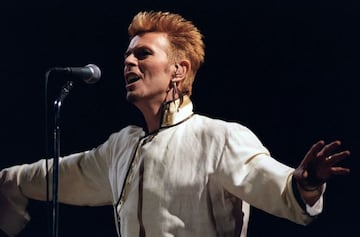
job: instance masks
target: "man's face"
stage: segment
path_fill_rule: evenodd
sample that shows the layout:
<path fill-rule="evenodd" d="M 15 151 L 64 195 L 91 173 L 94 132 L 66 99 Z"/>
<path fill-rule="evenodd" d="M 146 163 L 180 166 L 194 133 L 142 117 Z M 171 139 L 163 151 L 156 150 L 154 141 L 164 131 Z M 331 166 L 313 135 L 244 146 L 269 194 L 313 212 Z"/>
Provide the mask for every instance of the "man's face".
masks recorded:
<path fill-rule="evenodd" d="M 163 103 L 166 97 L 170 81 L 175 73 L 171 70 L 171 68 L 168 56 L 168 52 L 170 52 L 170 45 L 165 33 L 158 33 L 152 32 L 136 36 L 132 39 L 125 54 L 124 71 L 124 75 L 128 101 L 138 105 L 149 103 Z"/>

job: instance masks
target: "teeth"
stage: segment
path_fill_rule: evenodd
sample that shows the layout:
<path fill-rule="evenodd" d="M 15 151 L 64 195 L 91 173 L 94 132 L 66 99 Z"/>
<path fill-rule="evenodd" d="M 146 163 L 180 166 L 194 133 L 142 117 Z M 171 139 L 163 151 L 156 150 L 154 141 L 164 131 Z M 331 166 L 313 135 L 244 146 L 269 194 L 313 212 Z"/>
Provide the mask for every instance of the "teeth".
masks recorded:
<path fill-rule="evenodd" d="M 127 82 L 130 83 L 132 83 L 138 80 L 139 79 L 141 78 L 135 75 L 129 75 L 128 79 L 127 77 Z"/>

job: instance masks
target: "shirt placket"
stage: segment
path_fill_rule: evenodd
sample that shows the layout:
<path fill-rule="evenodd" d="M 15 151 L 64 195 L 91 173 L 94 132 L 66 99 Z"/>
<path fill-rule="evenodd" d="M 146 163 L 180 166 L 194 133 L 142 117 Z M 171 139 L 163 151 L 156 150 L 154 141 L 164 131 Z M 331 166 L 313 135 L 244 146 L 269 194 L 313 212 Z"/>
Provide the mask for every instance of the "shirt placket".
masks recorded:
<path fill-rule="evenodd" d="M 144 145 L 154 137 L 152 136 L 146 136 L 148 137 L 141 138 L 138 143 L 134 154 L 132 159 L 125 179 L 120 197 L 117 203 L 114 208 L 115 213 L 117 221 L 117 231 L 119 236 L 121 236 L 120 229 L 121 225 L 120 218 L 120 214 L 119 214 L 125 202 L 133 180 L 136 173 L 136 169 L 142 161 L 141 160 L 141 147 Z"/>

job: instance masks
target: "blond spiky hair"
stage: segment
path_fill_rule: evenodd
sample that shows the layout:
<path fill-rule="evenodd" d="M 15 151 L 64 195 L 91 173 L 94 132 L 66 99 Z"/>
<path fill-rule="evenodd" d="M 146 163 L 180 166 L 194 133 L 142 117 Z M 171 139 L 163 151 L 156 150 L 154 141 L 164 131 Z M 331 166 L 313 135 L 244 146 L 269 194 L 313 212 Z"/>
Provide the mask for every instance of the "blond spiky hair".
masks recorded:
<path fill-rule="evenodd" d="M 205 52 L 204 47 L 203 36 L 195 25 L 178 14 L 168 12 L 156 11 L 143 11 L 135 15 L 128 28 L 128 33 L 131 40 L 135 35 L 139 35 L 148 32 L 159 32 L 166 33 L 172 48 L 172 55 L 168 55 L 175 61 L 178 59 L 186 59 L 190 61 L 191 65 L 191 70 L 182 85 L 182 90 L 190 96 L 192 92 L 192 85 L 197 72 L 200 66 L 204 61 Z"/>

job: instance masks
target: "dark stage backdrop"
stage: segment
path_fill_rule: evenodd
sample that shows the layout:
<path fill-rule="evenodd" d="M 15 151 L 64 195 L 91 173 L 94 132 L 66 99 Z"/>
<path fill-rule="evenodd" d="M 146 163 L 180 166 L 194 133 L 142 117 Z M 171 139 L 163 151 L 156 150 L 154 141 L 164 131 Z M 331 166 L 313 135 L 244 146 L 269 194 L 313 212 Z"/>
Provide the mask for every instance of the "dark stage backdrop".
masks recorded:
<path fill-rule="evenodd" d="M 360 231 L 356 222 L 359 211 L 358 195 L 360 130 L 359 121 L 359 92 L 358 88 L 360 57 L 359 37 L 360 9 L 358 1 L 195 1 L 76 1 L 56 0 L 50 1 L 2 1 L 0 9 L 0 26 L 1 134 L 1 150 L 0 168 L 16 164 L 33 162 L 52 153 L 53 102 L 57 95 L 64 80 L 50 80 L 48 86 L 48 127 L 44 126 L 46 117 L 44 91 L 45 72 L 51 67 L 82 66 L 92 62 L 102 69 L 102 79 L 94 85 L 77 84 L 64 103 L 61 112 L 61 155 L 92 148 L 105 141 L 110 134 L 129 124 L 141 124 L 142 120 L 138 111 L 126 102 L 122 73 L 123 53 L 128 44 L 127 27 L 133 15 L 140 10 L 167 10 L 177 12 L 194 22 L 205 35 L 206 51 L 206 60 L 197 77 L 192 95 L 196 112 L 227 120 L 240 122 L 254 131 L 277 159 L 294 167 L 300 162 L 308 148 L 319 139 L 327 140 L 342 139 L 343 147 L 352 151 L 352 156 L 341 164 L 352 168 L 352 173 L 348 176 L 330 180 L 325 196 L 324 214 L 309 227 L 302 227 L 254 209 L 249 228 L 249 237 L 276 236 L 293 236 L 360 237 Z M 60 205 L 59 235 L 69 237 L 87 236 L 92 237 L 115 236 L 111 207 L 80 207 Z M 31 200 L 29 208 L 32 219 L 21 236 L 47 236 L 48 222 L 46 204 Z"/>

